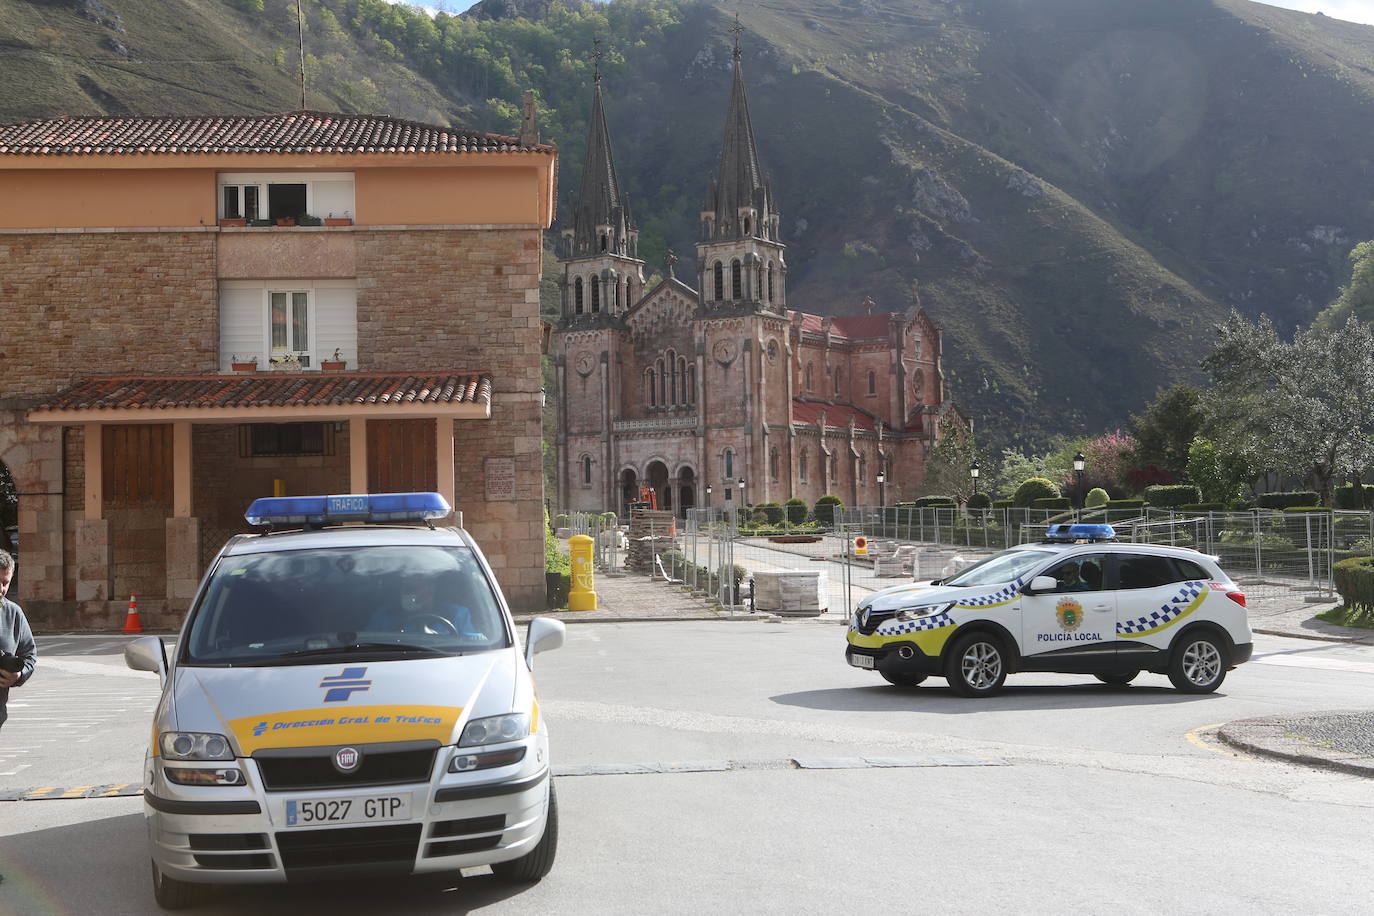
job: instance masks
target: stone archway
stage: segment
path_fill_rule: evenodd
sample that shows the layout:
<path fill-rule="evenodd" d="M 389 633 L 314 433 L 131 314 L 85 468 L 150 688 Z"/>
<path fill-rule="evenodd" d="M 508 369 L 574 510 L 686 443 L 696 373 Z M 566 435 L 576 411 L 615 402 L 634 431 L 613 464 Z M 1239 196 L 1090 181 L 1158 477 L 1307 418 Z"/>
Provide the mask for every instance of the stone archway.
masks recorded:
<path fill-rule="evenodd" d="M 658 460 L 653 460 L 647 466 L 645 472 L 645 485 L 653 489 L 657 497 L 657 508 L 666 511 L 673 509 L 672 498 L 672 491 L 669 485 L 669 472 L 665 462 Z"/>
<path fill-rule="evenodd" d="M 688 510 L 696 507 L 696 479 L 694 470 L 690 467 L 682 467 L 678 473 L 678 488 L 679 492 L 678 509 L 678 516 L 685 518 Z"/>
<path fill-rule="evenodd" d="M 620 510 L 622 517 L 629 518 L 630 505 L 638 500 L 638 477 L 636 471 L 632 468 L 624 468 L 620 476 L 620 491 L 621 503 Z"/>

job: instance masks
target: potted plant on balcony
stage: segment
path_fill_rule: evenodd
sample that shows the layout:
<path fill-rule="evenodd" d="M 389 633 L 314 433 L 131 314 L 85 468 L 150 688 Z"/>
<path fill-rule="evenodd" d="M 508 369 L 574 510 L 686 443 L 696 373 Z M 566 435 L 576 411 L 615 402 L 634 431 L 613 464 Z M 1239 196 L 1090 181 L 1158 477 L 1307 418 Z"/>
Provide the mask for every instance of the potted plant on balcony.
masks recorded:
<path fill-rule="evenodd" d="M 275 219 L 275 224 L 280 227 L 293 227 L 297 225 L 297 219 L 294 215 L 287 217 L 279 217 Z"/>
<path fill-rule="evenodd" d="M 269 365 L 273 371 L 300 371 L 302 367 L 299 355 L 295 353 L 287 353 L 272 356 L 269 361 Z"/>
<path fill-rule="evenodd" d="M 353 223 L 351 216 L 346 215 L 342 217 L 337 217 L 331 212 L 324 220 L 325 226 L 351 226 Z"/>
<path fill-rule="evenodd" d="M 320 217 L 307 214 L 298 217 L 296 223 L 300 226 L 306 226 L 315 227 L 320 226 L 324 223 Z"/>
<path fill-rule="evenodd" d="M 276 221 L 269 218 L 256 218 L 248 220 L 248 225 L 254 227 L 267 227 L 276 225 Z"/>
<path fill-rule="evenodd" d="M 218 219 L 218 225 L 221 227 L 244 227 L 248 224 L 245 217 L 223 217 Z"/>
<path fill-rule="evenodd" d="M 253 356 L 241 358 L 234 354 L 231 358 L 231 367 L 234 372 L 253 372 L 257 370 L 257 358 Z"/>
<path fill-rule="evenodd" d="M 347 364 L 341 355 L 341 348 L 336 348 L 331 357 L 322 361 L 320 365 L 323 371 L 341 371 L 345 369 Z"/>

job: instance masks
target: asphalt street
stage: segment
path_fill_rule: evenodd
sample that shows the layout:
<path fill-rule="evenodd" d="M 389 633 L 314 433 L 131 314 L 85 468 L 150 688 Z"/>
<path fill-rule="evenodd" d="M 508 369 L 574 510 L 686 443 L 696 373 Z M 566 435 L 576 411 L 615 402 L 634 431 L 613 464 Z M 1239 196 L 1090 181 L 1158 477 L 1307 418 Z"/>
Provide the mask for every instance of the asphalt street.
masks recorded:
<path fill-rule="evenodd" d="M 228 891 L 203 912 L 286 912 L 826 913 L 844 910 L 978 912 L 1356 913 L 1368 911 L 1374 839 L 1366 827 L 1374 802 L 1374 780 L 1241 755 L 1212 739 L 1218 725 L 1236 719 L 1366 707 L 1374 685 L 1374 648 L 1260 636 L 1255 661 L 1233 672 L 1219 693 L 1198 698 L 1173 692 L 1164 678 L 1144 675 L 1131 688 L 1108 688 L 1089 678 L 1061 675 L 1014 675 L 1002 696 L 983 701 L 956 698 L 937 678 L 914 690 L 894 689 L 843 663 L 843 630 L 832 624 L 719 621 L 569 626 L 567 647 L 538 659 L 541 705 L 551 725 L 562 821 L 558 863 L 550 876 L 533 888 L 507 888 L 488 875 Z M 157 681 L 122 668 L 119 639 L 44 637 L 40 673 L 11 703 L 11 721 L 0 734 L 0 789 L 100 787 L 137 782 Z M 0 802 L 0 913 L 156 913 L 150 894 L 139 798 L 129 797 Z"/>

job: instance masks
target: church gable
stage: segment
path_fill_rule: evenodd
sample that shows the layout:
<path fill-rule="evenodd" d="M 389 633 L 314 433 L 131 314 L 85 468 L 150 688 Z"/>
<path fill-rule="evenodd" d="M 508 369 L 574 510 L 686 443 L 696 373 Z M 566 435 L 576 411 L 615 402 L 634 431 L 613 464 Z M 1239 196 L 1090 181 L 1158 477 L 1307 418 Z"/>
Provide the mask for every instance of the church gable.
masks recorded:
<path fill-rule="evenodd" d="M 698 317 L 697 294 L 684 284 L 674 280 L 665 280 L 639 302 L 624 318 L 632 338 L 637 342 L 647 339 L 658 338 L 689 327 Z"/>

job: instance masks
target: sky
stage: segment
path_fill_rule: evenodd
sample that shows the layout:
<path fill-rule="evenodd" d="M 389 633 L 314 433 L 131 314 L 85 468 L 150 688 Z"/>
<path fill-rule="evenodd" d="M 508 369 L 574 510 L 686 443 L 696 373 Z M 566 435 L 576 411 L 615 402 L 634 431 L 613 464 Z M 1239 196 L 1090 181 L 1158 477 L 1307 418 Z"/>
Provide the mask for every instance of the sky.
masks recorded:
<path fill-rule="evenodd" d="M 1269 4 L 1310 13 L 1322 12 L 1328 16 L 1349 21 L 1370 24 L 1374 24 L 1374 0 L 1258 0 Z M 474 0 L 448 0 L 446 6 L 449 11 L 455 13 L 463 11 L 473 4 Z M 390 2 L 408 2 L 412 5 L 432 8 L 438 4 L 422 0 L 390 0 Z"/>

